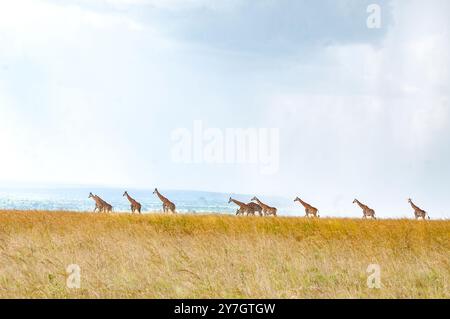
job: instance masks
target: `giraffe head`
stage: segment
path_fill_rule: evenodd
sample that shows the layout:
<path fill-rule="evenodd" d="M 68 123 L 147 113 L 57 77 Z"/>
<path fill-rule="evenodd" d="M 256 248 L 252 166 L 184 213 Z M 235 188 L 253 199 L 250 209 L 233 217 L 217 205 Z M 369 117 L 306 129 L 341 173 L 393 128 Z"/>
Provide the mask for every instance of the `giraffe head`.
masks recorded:
<path fill-rule="evenodd" d="M 231 203 L 232 202 L 232 198 L 230 196 L 228 203 Z"/>
<path fill-rule="evenodd" d="M 298 197 L 297 196 L 294 200 L 294 202 L 299 201 L 300 203 L 300 198 Z"/>
<path fill-rule="evenodd" d="M 93 192 L 90 192 L 88 198 L 92 198 L 95 196 L 91 193 Z"/>
<path fill-rule="evenodd" d="M 353 204 L 357 203 L 357 199 L 354 199 Z"/>
<path fill-rule="evenodd" d="M 126 190 L 123 195 L 123 197 L 127 196 L 128 194 Z"/>
<path fill-rule="evenodd" d="M 156 194 L 158 191 L 156 187 L 155 190 L 154 189 L 153 194 Z"/>
<path fill-rule="evenodd" d="M 250 200 L 253 201 L 257 201 L 258 200 L 256 196 L 255 196 Z"/>
<path fill-rule="evenodd" d="M 408 198 L 408 202 L 411 203 L 412 203 L 412 199 L 410 198 Z"/>

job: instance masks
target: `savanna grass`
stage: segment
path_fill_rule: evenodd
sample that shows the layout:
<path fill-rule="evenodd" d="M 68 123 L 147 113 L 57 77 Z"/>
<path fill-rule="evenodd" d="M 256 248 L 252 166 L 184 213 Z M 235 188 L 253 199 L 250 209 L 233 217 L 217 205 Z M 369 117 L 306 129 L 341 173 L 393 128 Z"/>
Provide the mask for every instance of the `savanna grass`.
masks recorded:
<path fill-rule="evenodd" d="M 0 211 L 0 297 L 7 298 L 361 298 L 449 298 L 450 258 L 450 221 L 328 219 L 239 217 L 222 215 L 164 215 L 153 213 L 143 215 L 29 211 Z M 66 267 L 75 263 L 81 267 L 81 289 L 68 289 Z M 367 287 L 368 264 L 379 264 L 381 271 L 381 289 L 371 289 Z"/>

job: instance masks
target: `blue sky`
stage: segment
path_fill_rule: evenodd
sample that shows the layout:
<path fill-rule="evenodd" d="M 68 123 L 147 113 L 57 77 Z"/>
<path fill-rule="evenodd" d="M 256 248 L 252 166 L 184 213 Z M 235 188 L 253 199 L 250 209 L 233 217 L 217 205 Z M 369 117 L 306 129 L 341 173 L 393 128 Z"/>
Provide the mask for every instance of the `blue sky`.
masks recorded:
<path fill-rule="evenodd" d="M 132 0 L 85 0 L 71 1 L 18 0 L 0 2 L 0 184 L 91 185 L 183 189 L 280 195 L 293 198 L 298 195 L 328 210 L 348 211 L 354 197 L 382 210 L 410 213 L 405 201 L 409 196 L 438 216 L 448 216 L 450 182 L 450 41 L 450 4 L 447 0 L 422 1 L 293 1 Z M 252 165 L 182 164 L 171 161 L 171 132 L 178 128 L 192 128 L 194 120 L 201 120 L 206 126 L 220 129 L 253 127 L 280 128 L 280 168 L 274 175 L 263 175 Z M 382 7 L 382 29 L 368 29 L 366 8 L 372 2 Z"/>

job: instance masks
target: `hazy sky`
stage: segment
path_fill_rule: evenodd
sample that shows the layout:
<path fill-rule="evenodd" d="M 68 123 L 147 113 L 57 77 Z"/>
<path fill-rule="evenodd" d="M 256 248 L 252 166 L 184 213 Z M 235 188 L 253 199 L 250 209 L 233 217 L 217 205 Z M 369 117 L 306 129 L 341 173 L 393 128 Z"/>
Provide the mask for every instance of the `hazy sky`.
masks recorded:
<path fill-rule="evenodd" d="M 298 195 L 326 210 L 360 212 L 350 204 L 355 196 L 379 210 L 411 215 L 406 199 L 411 197 L 437 217 L 449 217 L 450 196 L 450 5 L 449 1 L 273 0 L 82 0 L 76 1 L 0 0 L 0 184 L 36 183 L 49 185 L 72 184 L 203 190 L 280 195 L 293 198 Z M 171 157 L 173 132 L 182 127 L 192 131 L 195 120 L 210 128 L 279 128 L 279 169 L 272 175 L 263 175 L 256 164 L 177 164 Z M 367 6 L 373 2 L 381 6 L 382 29 L 367 29 Z"/>

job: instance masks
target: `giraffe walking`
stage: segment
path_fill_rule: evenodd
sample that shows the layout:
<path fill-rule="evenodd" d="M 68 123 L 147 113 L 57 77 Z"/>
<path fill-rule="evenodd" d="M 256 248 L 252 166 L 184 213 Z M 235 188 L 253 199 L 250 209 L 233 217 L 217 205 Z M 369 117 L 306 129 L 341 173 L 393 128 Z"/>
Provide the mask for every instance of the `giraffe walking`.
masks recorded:
<path fill-rule="evenodd" d="M 242 202 L 235 200 L 230 197 L 228 203 L 233 203 L 239 206 L 239 208 L 237 212 L 239 212 L 239 216 L 241 214 L 253 215 L 254 217 L 255 213 L 255 207 L 252 205 L 246 204 Z"/>
<path fill-rule="evenodd" d="M 112 212 L 113 208 L 113 206 L 105 201 L 101 198 L 99 196 L 95 195 L 102 203 L 103 207 L 103 212 Z"/>
<path fill-rule="evenodd" d="M 354 199 L 353 203 L 359 204 L 358 205 L 363 211 L 363 218 L 371 217 L 374 219 L 376 219 L 375 215 L 375 211 L 367 206 L 367 205 L 361 203 L 359 200 L 355 199 Z"/>
<path fill-rule="evenodd" d="M 414 204 L 411 198 L 409 198 L 408 201 L 413 209 L 414 211 L 415 218 L 418 219 L 421 217 L 425 220 L 427 213 L 426 211 L 420 208 Z M 428 219 L 430 219 L 429 215 L 428 214 Z"/>
<path fill-rule="evenodd" d="M 261 218 L 263 215 L 263 210 L 261 206 L 255 203 L 251 202 L 250 202 L 246 204 L 251 207 L 255 213 L 257 212 Z M 236 214 L 237 215 L 243 215 L 244 213 L 239 209 L 237 209 Z"/>
<path fill-rule="evenodd" d="M 141 204 L 134 199 L 129 195 L 127 191 L 125 191 L 123 195 L 124 197 L 128 197 L 127 198 L 130 203 L 130 207 L 133 214 L 136 210 L 140 215 L 141 213 Z"/>
<path fill-rule="evenodd" d="M 95 202 L 96 206 L 95 204 L 94 213 L 98 209 L 99 212 L 112 212 L 113 208 L 112 205 L 111 205 L 99 197 L 99 196 L 92 194 L 92 192 L 91 191 L 88 197 L 88 198 L 92 198 Z"/>
<path fill-rule="evenodd" d="M 246 204 L 248 205 L 252 208 L 254 213 L 256 213 L 256 211 L 261 218 L 263 215 L 263 211 L 262 207 L 258 204 L 256 203 L 250 202 Z"/>
<path fill-rule="evenodd" d="M 262 209 L 264 215 L 267 216 L 272 215 L 276 217 L 277 215 L 277 209 L 274 207 L 272 207 L 262 202 L 256 197 L 256 196 L 252 198 L 252 201 L 256 201 Z"/>
<path fill-rule="evenodd" d="M 107 212 L 111 213 L 113 210 L 113 206 L 110 204 L 102 200 L 104 204 L 104 211 Z"/>
<path fill-rule="evenodd" d="M 159 192 L 156 187 L 153 193 L 154 194 L 156 194 L 161 201 L 162 202 L 163 212 L 167 212 L 170 211 L 171 213 L 176 214 L 176 208 L 175 204 L 161 194 Z"/>
<path fill-rule="evenodd" d="M 90 192 L 88 198 L 92 198 L 93 199 L 95 203 L 95 207 L 93 211 L 94 213 L 98 210 L 100 212 L 101 212 L 103 208 L 103 204 L 101 200 L 98 196 L 92 194 L 92 192 Z"/>
<path fill-rule="evenodd" d="M 318 209 L 305 202 L 298 197 L 297 196 L 294 200 L 294 202 L 298 201 L 305 209 L 306 215 L 306 217 L 310 217 L 308 216 L 311 215 L 315 217 L 320 217 L 318 213 L 319 213 Z"/>

